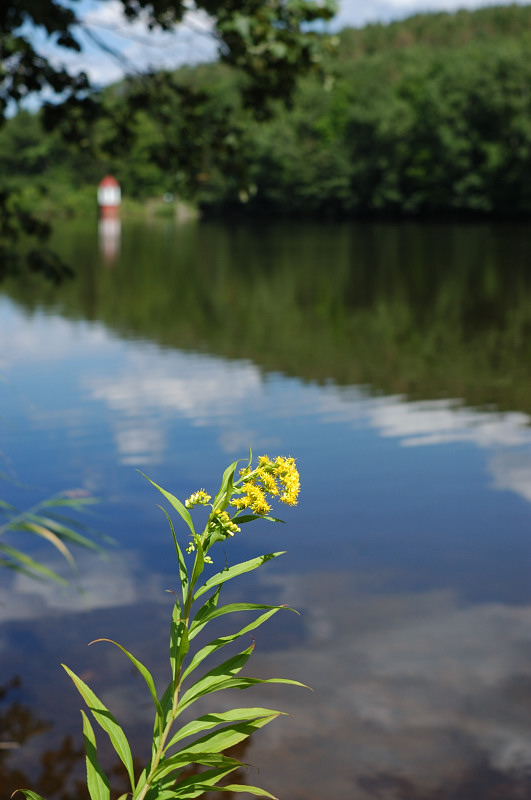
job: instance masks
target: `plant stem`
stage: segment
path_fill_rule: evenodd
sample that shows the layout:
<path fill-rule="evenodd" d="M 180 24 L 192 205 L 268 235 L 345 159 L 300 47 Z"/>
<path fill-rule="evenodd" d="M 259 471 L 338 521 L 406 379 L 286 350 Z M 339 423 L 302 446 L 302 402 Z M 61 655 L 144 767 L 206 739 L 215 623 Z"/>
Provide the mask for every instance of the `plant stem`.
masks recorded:
<path fill-rule="evenodd" d="M 182 666 L 182 662 L 178 664 L 174 681 L 174 688 L 172 706 L 172 710 L 165 728 L 161 734 L 157 750 L 144 786 L 140 793 L 134 800 L 143 800 L 151 787 L 151 782 L 163 756 L 165 745 L 174 722 L 177 716 L 177 708 L 179 700 Z M 198 558 L 198 552 L 196 551 L 194 563 L 188 584 L 188 588 L 185 606 L 183 609 L 183 616 L 182 623 L 188 632 L 189 620 L 193 599 L 193 592 L 195 584 L 191 582 L 191 578 L 194 574 Z"/>

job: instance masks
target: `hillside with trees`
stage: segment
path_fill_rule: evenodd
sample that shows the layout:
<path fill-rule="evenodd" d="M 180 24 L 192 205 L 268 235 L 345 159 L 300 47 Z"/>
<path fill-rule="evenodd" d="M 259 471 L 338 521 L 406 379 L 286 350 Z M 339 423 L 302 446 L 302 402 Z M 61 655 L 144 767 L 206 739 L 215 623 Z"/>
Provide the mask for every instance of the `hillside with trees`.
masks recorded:
<path fill-rule="evenodd" d="M 0 170 L 11 182 L 40 197 L 41 208 L 63 208 L 70 214 L 93 203 L 93 186 L 105 171 L 112 171 L 121 182 L 125 196 L 142 201 L 169 191 L 198 204 L 205 214 L 345 218 L 365 216 L 434 218 L 449 216 L 526 216 L 531 210 L 531 6 L 514 6 L 420 15 L 395 23 L 341 31 L 335 51 L 323 65 L 325 78 L 303 77 L 289 107 L 277 100 L 269 113 L 250 113 L 242 99 L 242 75 L 221 62 L 130 80 L 107 89 L 101 100 L 108 114 L 87 127 L 84 150 L 64 143 L 58 133 L 43 132 L 39 117 L 22 112 L 0 130 Z"/>

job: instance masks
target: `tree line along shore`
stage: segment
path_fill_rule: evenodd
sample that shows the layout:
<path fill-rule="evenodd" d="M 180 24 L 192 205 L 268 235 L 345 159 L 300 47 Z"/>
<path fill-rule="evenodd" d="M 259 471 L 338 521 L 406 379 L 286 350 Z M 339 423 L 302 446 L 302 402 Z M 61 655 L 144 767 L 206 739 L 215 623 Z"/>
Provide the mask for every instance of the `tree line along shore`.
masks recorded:
<path fill-rule="evenodd" d="M 277 102 L 273 113 L 251 114 L 241 102 L 241 77 L 221 63 L 209 63 L 127 80 L 104 89 L 98 100 L 105 113 L 87 124 L 84 138 L 68 143 L 63 136 L 68 119 L 50 131 L 44 129 L 41 112 L 21 111 L 0 129 L 0 170 L 6 187 L 16 189 L 26 204 L 46 215 L 95 213 L 95 186 L 106 172 L 112 172 L 122 185 L 126 214 L 149 206 L 156 213 L 173 213 L 172 197 L 188 203 L 206 215 L 285 216 L 333 219 L 357 218 L 522 217 L 531 211 L 531 8 L 514 5 L 469 11 L 416 15 L 403 21 L 340 31 L 323 67 L 323 77 L 302 78 L 290 106 Z M 152 203 L 165 195 L 168 202 Z"/>

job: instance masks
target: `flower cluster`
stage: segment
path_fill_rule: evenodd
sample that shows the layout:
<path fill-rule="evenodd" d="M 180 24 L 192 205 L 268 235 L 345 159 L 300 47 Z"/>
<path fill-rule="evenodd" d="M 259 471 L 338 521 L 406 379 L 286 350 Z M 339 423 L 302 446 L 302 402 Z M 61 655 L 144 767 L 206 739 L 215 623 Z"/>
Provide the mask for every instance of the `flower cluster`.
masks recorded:
<path fill-rule="evenodd" d="M 240 532 L 241 529 L 232 521 L 229 515 L 226 511 L 214 510 L 209 521 L 208 528 L 212 530 L 216 529 L 226 537 L 233 536 L 235 532 Z"/>
<path fill-rule="evenodd" d="M 185 501 L 185 507 L 188 509 L 192 508 L 197 505 L 205 505 L 209 503 L 211 496 L 206 493 L 202 488 L 194 493 L 188 498 Z"/>
<path fill-rule="evenodd" d="M 263 516 L 270 512 L 271 507 L 267 501 L 267 495 L 278 497 L 279 501 L 289 505 L 296 505 L 300 488 L 299 474 L 293 458 L 286 458 L 279 455 L 274 461 L 265 455 L 259 458 L 257 468 L 251 470 L 250 466 L 240 471 L 242 483 L 241 496 L 235 498 L 230 502 L 239 510 L 248 508 L 256 514 Z"/>

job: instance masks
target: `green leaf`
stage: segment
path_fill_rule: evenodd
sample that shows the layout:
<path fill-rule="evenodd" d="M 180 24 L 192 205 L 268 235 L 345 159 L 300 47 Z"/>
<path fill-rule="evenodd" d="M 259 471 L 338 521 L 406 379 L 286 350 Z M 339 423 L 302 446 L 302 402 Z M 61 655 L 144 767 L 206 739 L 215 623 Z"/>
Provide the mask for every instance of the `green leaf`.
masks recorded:
<path fill-rule="evenodd" d="M 198 775 L 191 776 L 182 780 L 174 787 L 173 792 L 169 797 L 184 800 L 190 800 L 214 788 L 217 781 L 234 771 L 235 767 L 227 769 L 220 769 L 208 770 Z"/>
<path fill-rule="evenodd" d="M 168 492 L 153 481 L 147 476 L 144 473 L 140 472 L 154 487 L 160 491 L 163 495 L 178 512 L 189 528 L 193 535 L 195 531 L 190 513 L 180 501 L 175 496 Z"/>
<path fill-rule="evenodd" d="M 179 741 L 183 739 L 209 729 L 213 728 L 226 722 L 242 722 L 265 717 L 282 715 L 284 712 L 258 707 L 249 707 L 247 708 L 238 708 L 225 712 L 214 712 L 200 717 L 184 725 L 172 738 L 165 749 L 168 750 Z"/>
<path fill-rule="evenodd" d="M 303 688 L 310 689 L 307 685 L 294 680 L 278 678 L 262 679 L 235 676 L 224 680 L 220 679 L 219 683 L 210 685 L 198 695 L 186 697 L 186 703 L 184 703 L 184 695 L 178 711 L 182 711 L 194 702 L 201 696 L 223 690 L 228 689 L 245 689 L 258 684 L 281 684 L 298 686 Z"/>
<path fill-rule="evenodd" d="M 243 602 L 239 603 L 234 603 L 225 605 L 218 608 L 207 608 L 207 604 L 199 610 L 190 627 L 189 634 L 190 640 L 194 638 L 210 621 L 218 617 L 231 613 L 247 611 L 281 609 L 285 606 L 273 606 L 265 604 L 258 604 Z"/>
<path fill-rule="evenodd" d="M 251 571 L 258 568 L 263 564 L 281 555 L 285 554 L 286 550 L 263 555 L 247 561 L 237 564 L 216 574 L 207 580 L 196 592 L 194 596 L 194 600 L 212 588 L 216 587 L 237 576 Z"/>
<path fill-rule="evenodd" d="M 35 534 L 51 543 L 63 556 L 67 561 L 72 569 L 75 569 L 75 562 L 70 552 L 60 537 L 44 524 L 42 524 L 38 521 L 26 520 L 15 527 L 17 531 L 27 531 Z"/>
<path fill-rule="evenodd" d="M 85 701 L 95 719 L 102 728 L 108 735 L 113 746 L 120 759 L 126 768 L 129 776 L 132 789 L 134 790 L 134 775 L 132 754 L 126 737 L 123 731 L 111 713 L 90 688 L 71 670 L 66 665 L 61 664 L 74 683 L 76 687 Z"/>
<path fill-rule="evenodd" d="M 150 692 L 156 709 L 157 714 L 162 720 L 163 712 L 157 697 L 156 690 L 153 678 L 150 672 L 145 666 L 120 644 L 113 640 L 106 638 L 99 638 L 89 643 L 92 644 L 98 642 L 107 642 L 111 643 L 120 649 L 129 659 L 143 677 Z"/>
<path fill-rule="evenodd" d="M 83 722 L 83 732 L 85 741 L 86 757 L 87 785 L 91 800 L 110 800 L 110 791 L 109 782 L 98 761 L 95 735 L 91 725 L 84 711 L 81 711 Z"/>
<path fill-rule="evenodd" d="M 248 660 L 254 648 L 254 642 L 248 648 L 233 656 L 221 664 L 215 667 L 206 673 L 187 690 L 183 695 L 178 706 L 180 712 L 190 705 L 201 696 L 208 694 L 222 688 L 225 683 L 239 673 Z"/>
<path fill-rule="evenodd" d="M 239 792 L 248 793 L 259 796 L 270 798 L 273 800 L 279 800 L 275 796 L 264 790 L 259 787 L 248 785 L 231 784 L 221 787 L 214 787 L 213 791 L 228 792 L 233 792 L 237 793 Z"/>
<path fill-rule="evenodd" d="M 234 641 L 243 635 L 254 630 L 266 621 L 284 606 L 270 608 L 267 612 L 256 619 L 234 634 L 219 638 L 211 642 L 195 653 L 190 663 L 182 675 L 183 680 L 188 675 L 207 657 L 224 646 Z"/>
<path fill-rule="evenodd" d="M 160 507 L 165 514 L 169 523 L 178 559 L 179 573 L 182 592 L 183 605 L 186 603 L 188 587 L 188 573 L 183 554 L 177 540 L 172 521 L 167 511 L 161 506 Z"/>
<path fill-rule="evenodd" d="M 279 716 L 276 712 L 269 716 L 235 723 L 209 733 L 182 749 L 179 753 L 175 754 L 175 758 L 185 755 L 192 757 L 194 754 L 209 753 L 220 753 L 235 746 L 249 737 L 252 733 L 268 724 Z"/>
<path fill-rule="evenodd" d="M 25 789 L 17 789 L 11 796 L 12 799 L 17 792 L 23 793 L 27 800 L 46 800 L 42 796 L 35 792 L 31 790 Z"/>
<path fill-rule="evenodd" d="M 98 544 L 67 526 L 61 523 L 49 516 L 45 517 L 38 515 L 28 515 L 28 519 L 43 525 L 61 537 L 61 539 L 65 539 L 80 546 L 97 551 L 101 550 Z"/>
<path fill-rule="evenodd" d="M 223 755 L 216 751 L 184 750 L 162 761 L 152 777 L 152 784 L 176 771 L 180 771 L 191 764 L 197 764 L 210 767 L 236 769 L 244 765 L 239 760 Z"/>
<path fill-rule="evenodd" d="M 170 647 L 170 660 L 171 664 L 173 681 L 174 685 L 178 674 L 189 648 L 189 640 L 187 627 L 185 621 L 180 618 L 181 609 L 177 602 L 174 607 L 171 624 Z"/>
<path fill-rule="evenodd" d="M 213 510 L 223 510 L 227 507 L 233 492 L 233 484 L 234 474 L 239 461 L 238 459 L 226 468 L 223 474 L 221 486 L 214 499 L 213 506 Z"/>
<path fill-rule="evenodd" d="M 202 572 L 204 568 L 204 553 L 203 546 L 199 540 L 195 542 L 196 550 L 196 555 L 193 568 L 192 573 L 190 584 L 190 591 L 192 591 L 199 576 Z"/>
<path fill-rule="evenodd" d="M 98 503 L 98 499 L 93 497 L 73 497 L 71 498 L 60 495 L 55 497 L 49 498 L 43 501 L 38 505 L 41 507 L 68 507 L 77 510 L 89 505 L 93 505 Z"/>

